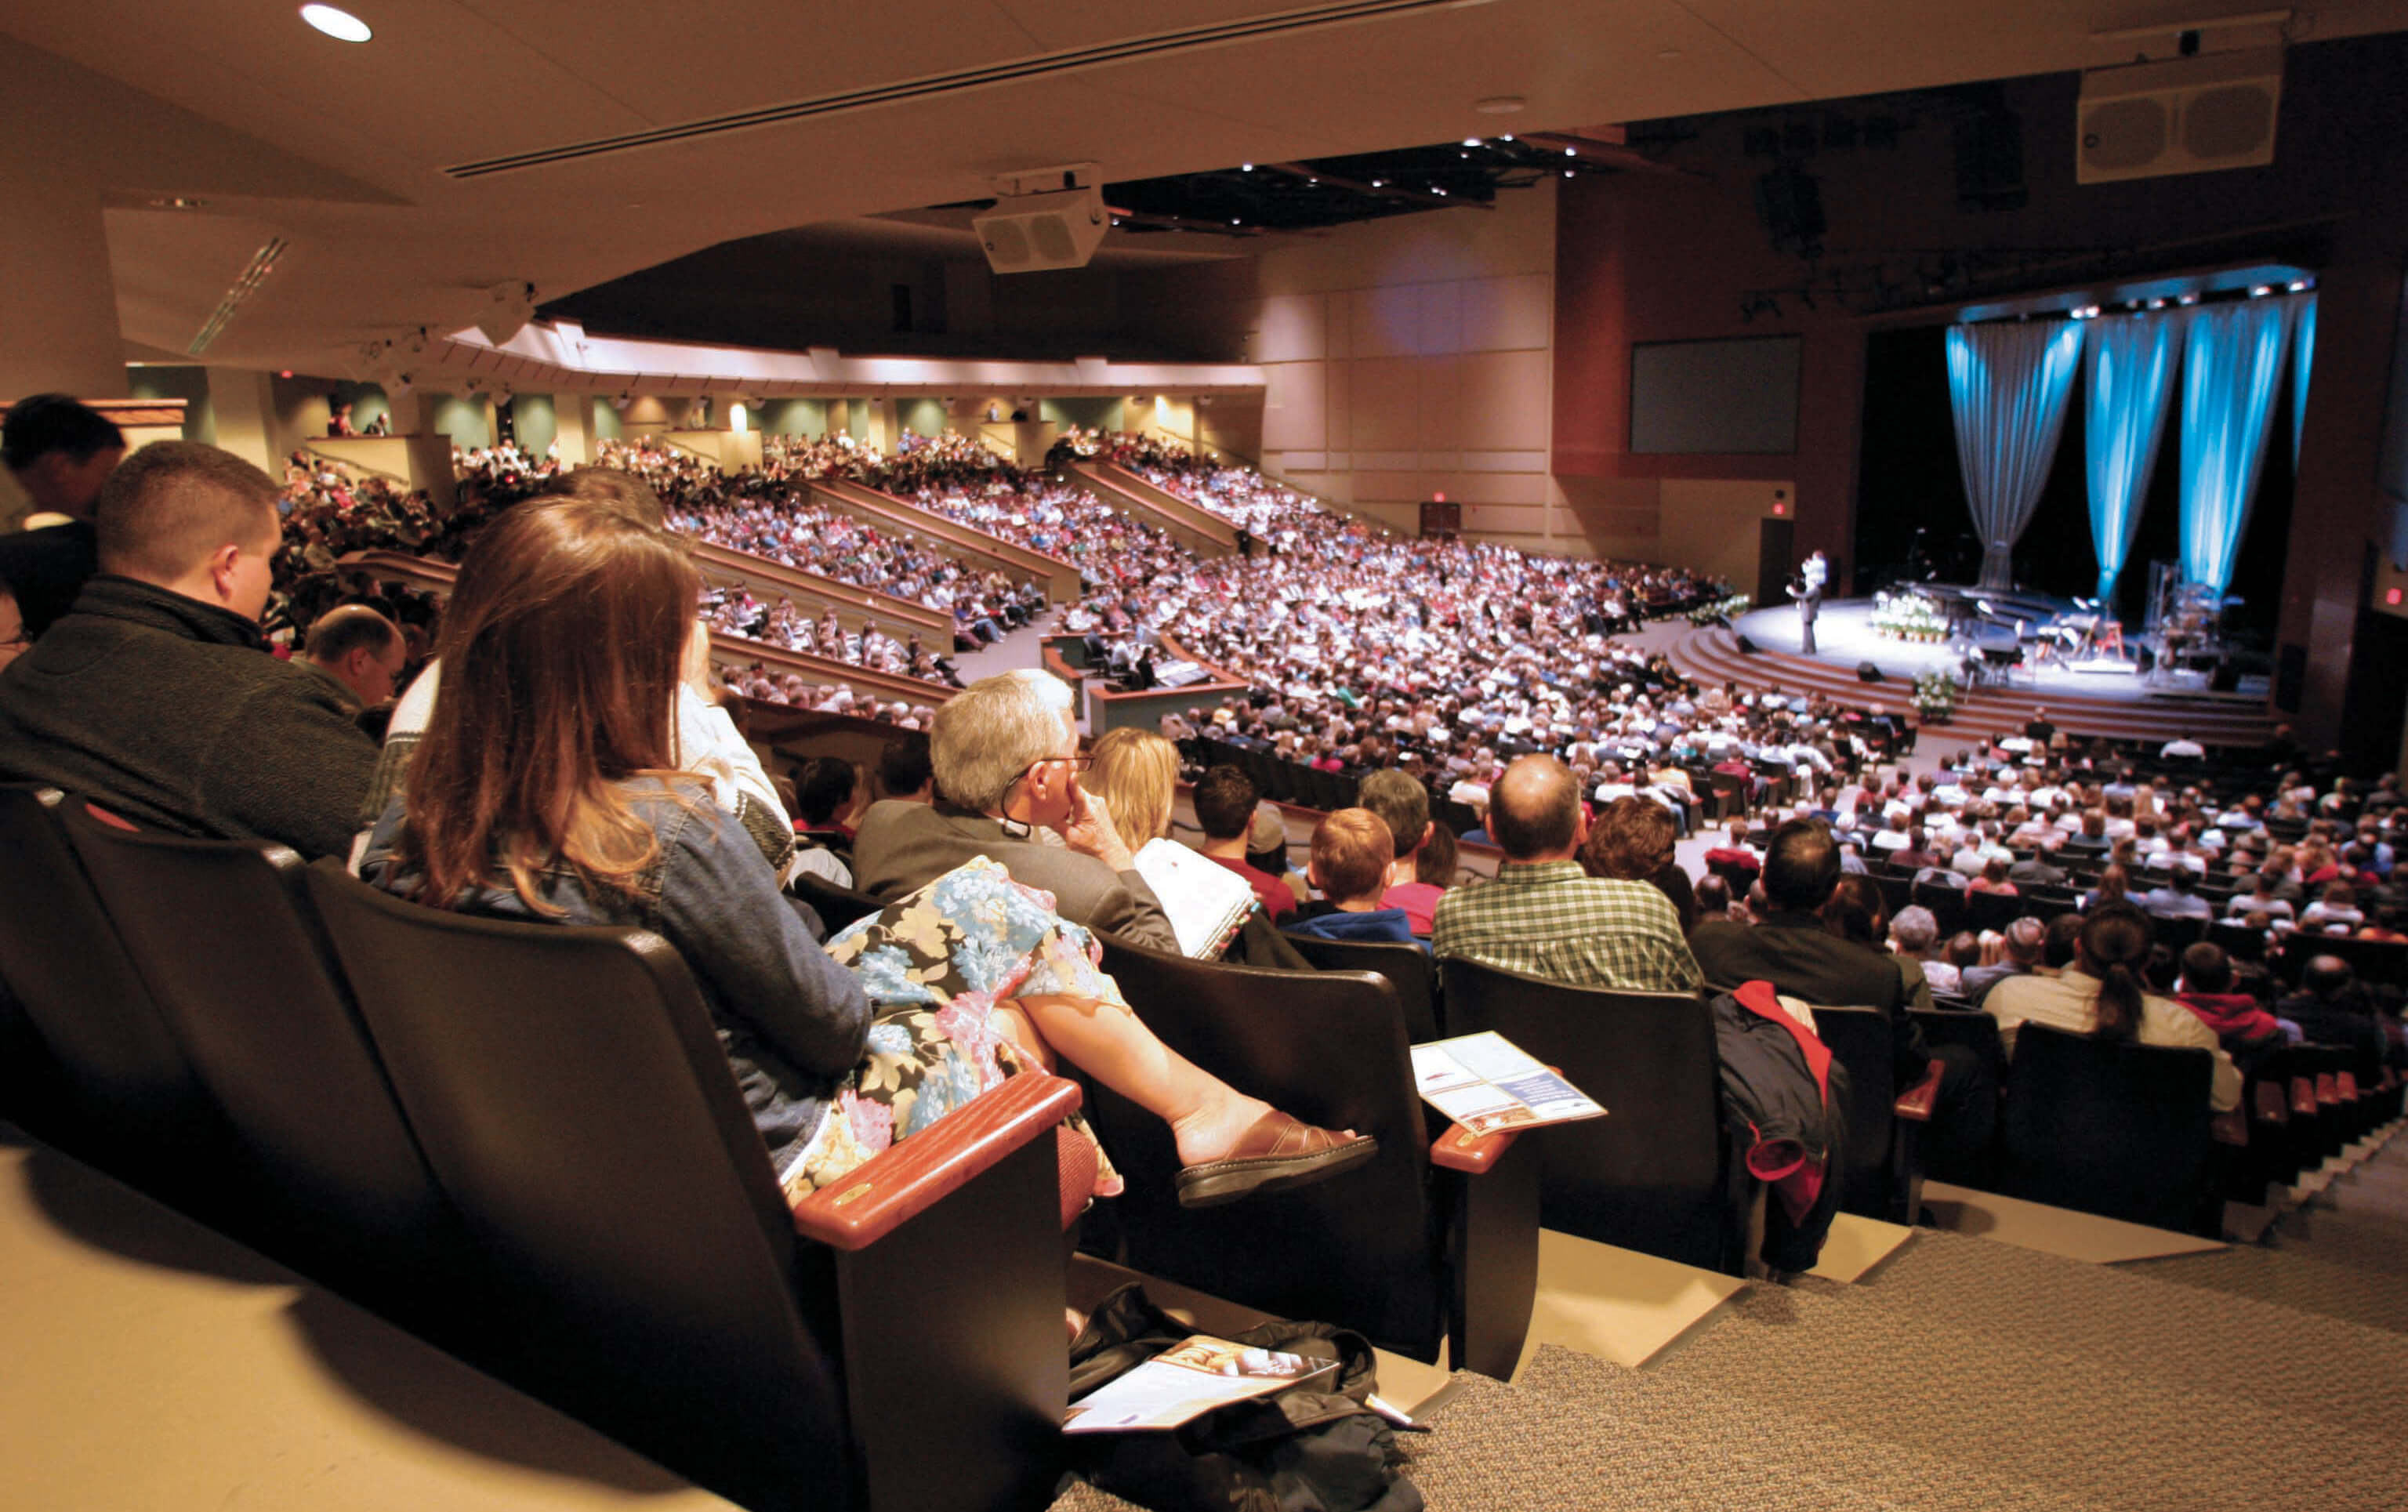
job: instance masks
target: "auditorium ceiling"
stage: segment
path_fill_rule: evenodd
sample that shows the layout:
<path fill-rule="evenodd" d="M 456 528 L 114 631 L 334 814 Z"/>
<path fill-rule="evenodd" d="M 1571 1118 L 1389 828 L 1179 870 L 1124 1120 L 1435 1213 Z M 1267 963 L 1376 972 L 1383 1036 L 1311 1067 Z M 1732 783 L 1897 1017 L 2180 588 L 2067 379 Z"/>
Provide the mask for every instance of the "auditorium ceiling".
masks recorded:
<path fill-rule="evenodd" d="M 206 352 L 208 362 L 345 372 L 362 343 L 416 327 L 468 325 L 497 284 L 523 279 L 545 301 L 734 238 L 993 195 L 999 174 L 1088 164 L 1098 181 L 1125 185 L 1261 164 L 1324 162 L 1503 134 L 1567 133 L 1611 147 L 1612 124 L 2114 64 L 2171 40 L 2100 35 L 2202 17 L 2175 0 L 1369 0 L 1297 7 L 1247 0 L 892 0 L 859 7 L 694 0 L 675 6 L 596 6 L 586 0 L 357 0 L 374 39 L 347 45 L 305 28 L 283 0 L 165 6 L 155 0 L 13 0 L 0 18 L 0 112 L 14 157 L 75 176 L 103 193 L 123 329 L 136 352 L 182 354 L 265 247 L 284 244 Z M 2294 41 L 2408 28 L 2408 0 L 2366 0 L 2281 14 Z M 2271 28 L 2211 32 L 2211 48 L 2276 38 Z M 1107 244 L 1145 242 L 1134 225 Z M 1518 99 L 1510 116 L 1478 107 Z"/>

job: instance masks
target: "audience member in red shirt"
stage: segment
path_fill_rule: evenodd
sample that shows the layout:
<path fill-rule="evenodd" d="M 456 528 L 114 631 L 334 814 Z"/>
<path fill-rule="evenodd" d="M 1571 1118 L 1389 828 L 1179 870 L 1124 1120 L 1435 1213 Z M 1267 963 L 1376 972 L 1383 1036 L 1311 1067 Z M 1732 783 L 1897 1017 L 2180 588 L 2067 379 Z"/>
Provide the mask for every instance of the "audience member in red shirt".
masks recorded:
<path fill-rule="evenodd" d="M 1294 892 L 1282 881 L 1246 862 L 1248 836 L 1260 794 L 1254 781 L 1240 768 L 1226 765 L 1210 768 L 1194 787 L 1193 802 L 1205 839 L 1201 853 L 1245 878 L 1273 921 L 1296 911 L 1297 905 Z"/>
<path fill-rule="evenodd" d="M 2234 991 L 2235 975 L 2227 952 L 2214 943 L 2200 941 L 2186 948 L 2182 956 L 2182 977 L 2175 999 L 2216 1033 L 2224 1048 L 2245 1071 L 2250 1061 L 2288 1043 L 2282 1023 L 2250 993 Z"/>

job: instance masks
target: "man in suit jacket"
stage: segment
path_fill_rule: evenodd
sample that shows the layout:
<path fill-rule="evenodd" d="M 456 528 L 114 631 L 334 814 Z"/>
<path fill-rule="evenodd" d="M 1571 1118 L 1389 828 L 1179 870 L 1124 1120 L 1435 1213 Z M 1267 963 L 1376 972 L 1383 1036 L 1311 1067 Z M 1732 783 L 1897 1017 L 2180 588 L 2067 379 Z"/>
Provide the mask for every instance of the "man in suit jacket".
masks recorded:
<path fill-rule="evenodd" d="M 1761 883 L 1770 910 L 1753 927 L 1727 920 L 1703 921 L 1689 939 L 1710 990 L 1727 991 L 1756 978 L 1770 981 L 1777 991 L 1818 1006 L 1874 1008 L 1890 1022 L 1894 1078 L 1901 1091 L 1921 1078 L 1935 1059 L 1944 1068 L 1932 1129 L 1930 1167 L 1949 1179 L 1976 1175 L 1995 1121 L 1996 1090 L 1975 1055 L 1961 1047 L 1928 1048 L 1908 1011 L 1909 988 L 1895 959 L 1827 930 L 1821 912 L 1842 876 L 1837 845 L 1819 820 L 1792 820 L 1776 830 L 1766 849 Z"/>
<path fill-rule="evenodd" d="M 981 679 L 942 706 L 934 717 L 930 752 L 940 799 L 933 805 L 887 800 L 870 806 L 859 826 L 853 852 L 857 887 L 883 900 L 905 894 L 978 855 L 1001 863 L 1017 882 L 1051 892 L 1063 918 L 1156 949 L 1178 951 L 1177 938 L 1157 897 L 1140 874 L 1101 802 L 1085 795 L 1077 779 L 1084 765 L 1064 686 L 1047 674 L 1028 670 Z M 1039 828 L 1054 830 L 1064 843 L 1057 847 L 1034 838 Z"/>

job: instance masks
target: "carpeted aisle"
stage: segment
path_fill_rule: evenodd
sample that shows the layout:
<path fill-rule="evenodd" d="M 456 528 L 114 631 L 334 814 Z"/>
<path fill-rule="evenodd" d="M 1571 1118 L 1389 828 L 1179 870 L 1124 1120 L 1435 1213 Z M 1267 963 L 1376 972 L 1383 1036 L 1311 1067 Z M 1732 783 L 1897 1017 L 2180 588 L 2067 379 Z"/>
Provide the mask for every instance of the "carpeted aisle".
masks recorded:
<path fill-rule="evenodd" d="M 2408 1417 L 2408 1140 L 2401 1140 L 2278 1225 L 2269 1245 L 2105 1267 L 1975 1238 L 1923 1230 L 1894 1260 L 1852 1287 L 1808 1277 L 1785 1288 L 1753 1286 L 1654 1365 L 1635 1371 L 1555 1348 L 1539 1350 L 1513 1386 L 1469 1376 L 1434 1419 L 1436 1433 L 1410 1440 L 1413 1477 L 1436 1510 L 1541 1506 L 1625 1509 L 2286 1508 L 2373 1512 L 2408 1506 L 2408 1464 L 2396 1430 Z M 1098 1512 L 1126 1505 L 1081 1487 L 1055 1504 L 1066 1512 Z"/>

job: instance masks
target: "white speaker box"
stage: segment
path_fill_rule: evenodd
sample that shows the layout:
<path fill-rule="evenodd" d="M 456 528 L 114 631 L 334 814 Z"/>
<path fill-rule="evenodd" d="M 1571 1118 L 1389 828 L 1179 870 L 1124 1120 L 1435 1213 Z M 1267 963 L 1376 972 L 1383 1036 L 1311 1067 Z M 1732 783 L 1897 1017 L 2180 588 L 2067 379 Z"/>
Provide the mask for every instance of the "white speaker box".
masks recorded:
<path fill-rule="evenodd" d="M 2077 114 L 2077 181 L 2092 183 L 2269 164 L 2272 161 L 2282 83 L 2282 50 L 2263 48 L 2085 72 Z"/>
<path fill-rule="evenodd" d="M 992 269 L 998 274 L 1084 266 L 1097 250 L 1110 225 L 1110 216 L 1098 188 L 1085 187 L 1047 193 L 1002 197 L 993 209 L 972 219 Z"/>

